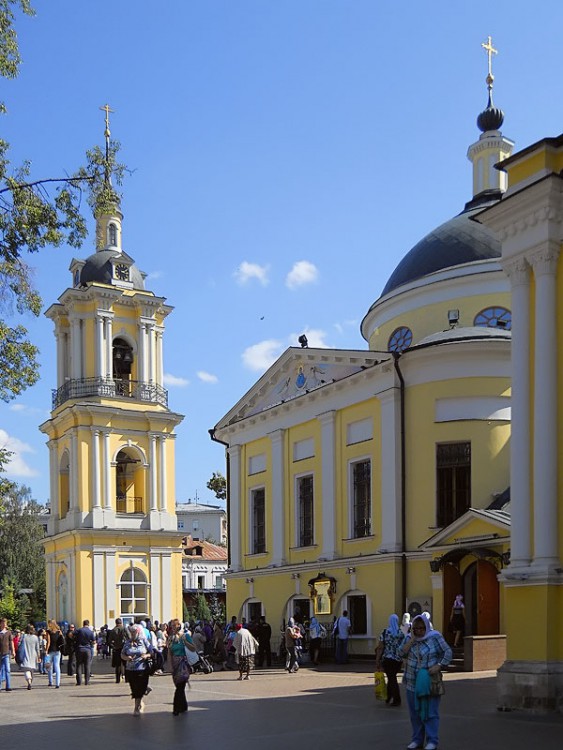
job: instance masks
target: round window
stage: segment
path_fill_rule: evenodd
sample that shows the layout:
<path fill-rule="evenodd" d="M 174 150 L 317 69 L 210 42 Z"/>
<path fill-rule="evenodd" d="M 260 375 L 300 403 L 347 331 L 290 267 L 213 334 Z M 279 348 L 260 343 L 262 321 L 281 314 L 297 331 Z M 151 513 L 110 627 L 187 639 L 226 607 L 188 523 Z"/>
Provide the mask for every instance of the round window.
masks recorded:
<path fill-rule="evenodd" d="M 409 348 L 412 343 L 413 337 L 412 331 L 407 326 L 401 326 L 394 331 L 391 335 L 388 342 L 388 350 L 394 352 L 402 352 Z"/>
<path fill-rule="evenodd" d="M 483 310 L 477 314 L 474 320 L 474 326 L 491 327 L 496 327 L 511 331 L 511 311 L 503 307 L 490 307 Z"/>

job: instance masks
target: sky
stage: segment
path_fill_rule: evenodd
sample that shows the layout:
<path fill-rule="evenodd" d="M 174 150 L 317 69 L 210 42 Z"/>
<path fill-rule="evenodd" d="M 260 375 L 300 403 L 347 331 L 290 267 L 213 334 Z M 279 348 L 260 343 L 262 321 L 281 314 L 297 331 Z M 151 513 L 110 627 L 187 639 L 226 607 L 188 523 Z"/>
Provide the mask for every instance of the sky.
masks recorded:
<path fill-rule="evenodd" d="M 31 160 L 33 178 L 65 176 L 83 163 L 86 149 L 103 144 L 104 114 L 98 107 L 110 103 L 112 137 L 122 142 L 121 158 L 132 172 L 123 185 L 123 248 L 148 275 L 145 286 L 175 308 L 167 319 L 164 343 L 165 377 L 170 409 L 185 415 L 176 439 L 176 501 L 217 502 L 205 485 L 214 471 L 225 472 L 224 448 L 211 442 L 208 432 L 288 346 L 304 332 L 311 346 L 366 349 L 358 326 L 401 258 L 429 231 L 459 212 L 471 197 L 471 166 L 465 152 L 480 135 L 474 120 L 486 104 L 487 57 L 481 45 L 490 34 L 499 53 L 493 61 L 495 104 L 505 110 L 504 134 L 520 148 L 563 131 L 560 67 L 563 6 L 558 0 L 530 2 L 514 0 L 491 3 L 373 0 L 162 0 L 158 5 L 147 0 L 35 0 L 36 17 L 16 19 L 23 63 L 17 80 L 1 82 L 8 113 L 0 118 L 1 136 L 10 142 L 13 165 Z M 6 475 L 30 487 L 37 501 L 49 500 L 48 451 L 38 425 L 49 418 L 51 391 L 56 385 L 53 324 L 43 316 L 20 319 L 40 348 L 41 380 L 11 403 L 0 403 L 0 444 L 15 452 Z M 73 257 L 85 258 L 94 251 L 92 230 L 82 249 L 51 248 L 29 257 L 46 310 L 72 282 L 68 267 Z"/>

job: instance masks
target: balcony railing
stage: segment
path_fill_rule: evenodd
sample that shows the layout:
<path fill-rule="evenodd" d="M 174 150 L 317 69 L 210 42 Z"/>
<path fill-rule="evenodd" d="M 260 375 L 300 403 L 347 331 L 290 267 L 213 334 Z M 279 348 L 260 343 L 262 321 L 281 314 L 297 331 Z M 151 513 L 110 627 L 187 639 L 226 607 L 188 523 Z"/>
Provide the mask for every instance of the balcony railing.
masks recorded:
<path fill-rule="evenodd" d="M 133 500 L 133 513 L 143 513 L 143 497 L 137 497 L 117 496 L 116 501 L 116 513 L 127 513 L 127 502 Z"/>
<path fill-rule="evenodd" d="M 129 398 L 140 401 L 159 404 L 168 407 L 168 392 L 159 385 L 151 382 L 143 382 L 124 379 L 97 378 L 73 379 L 67 381 L 57 389 L 52 391 L 52 409 L 56 408 L 70 399 L 88 398 L 95 396 L 103 398 Z"/>

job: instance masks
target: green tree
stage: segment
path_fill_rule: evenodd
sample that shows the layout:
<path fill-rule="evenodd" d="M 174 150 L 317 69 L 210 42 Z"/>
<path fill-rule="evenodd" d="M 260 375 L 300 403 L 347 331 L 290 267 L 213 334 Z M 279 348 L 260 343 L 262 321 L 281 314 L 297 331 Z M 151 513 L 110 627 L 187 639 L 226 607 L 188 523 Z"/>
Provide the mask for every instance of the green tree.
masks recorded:
<path fill-rule="evenodd" d="M 22 609 L 21 604 L 15 594 L 15 588 L 13 584 L 9 582 L 9 579 L 4 579 L 0 585 L 1 594 L 0 601 L 0 616 L 7 619 L 11 628 L 21 628 L 25 623 L 25 615 Z"/>
<path fill-rule="evenodd" d="M 227 489 L 226 480 L 224 476 L 218 471 L 213 473 L 212 477 L 207 483 L 207 488 L 213 492 L 217 498 L 221 500 L 225 500 L 227 495 Z"/>
<path fill-rule="evenodd" d="M 226 621 L 226 611 L 225 606 L 219 599 L 217 593 L 212 593 L 209 598 L 208 604 L 211 614 L 212 620 L 215 622 L 219 622 L 224 624 Z"/>
<path fill-rule="evenodd" d="M 35 253 L 47 246 L 59 246 L 64 243 L 78 248 L 86 236 L 86 223 L 80 211 L 81 200 L 84 191 L 95 215 L 120 201 L 112 185 L 111 176 L 120 184 L 126 167 L 116 161 L 119 143 L 112 141 L 107 143 L 105 152 L 96 147 L 86 153 L 86 164 L 70 177 L 32 178 L 30 161 L 18 166 L 12 166 L 9 159 L 9 144 L 0 137 L 0 316 L 0 400 L 7 401 L 14 398 L 39 379 L 38 348 L 29 340 L 26 328 L 22 324 L 13 325 L 12 318 L 17 314 L 40 315 L 41 299 L 33 283 L 30 268 L 23 258 L 25 253 Z M 21 60 L 14 24 L 16 10 L 32 16 L 34 12 L 28 0 L 0 0 L 0 77 L 16 78 Z M 0 113 L 5 111 L 4 103 L 0 103 Z"/>
<path fill-rule="evenodd" d="M 0 498 L 0 580 L 11 582 L 18 597 L 18 591 L 29 591 L 29 602 L 33 619 L 45 620 L 46 587 L 44 554 L 41 542 L 44 534 L 41 516 L 43 508 L 32 498 L 30 489 L 4 479 L 0 484 L 2 494 Z M 26 606 L 22 598 L 21 605 Z"/>

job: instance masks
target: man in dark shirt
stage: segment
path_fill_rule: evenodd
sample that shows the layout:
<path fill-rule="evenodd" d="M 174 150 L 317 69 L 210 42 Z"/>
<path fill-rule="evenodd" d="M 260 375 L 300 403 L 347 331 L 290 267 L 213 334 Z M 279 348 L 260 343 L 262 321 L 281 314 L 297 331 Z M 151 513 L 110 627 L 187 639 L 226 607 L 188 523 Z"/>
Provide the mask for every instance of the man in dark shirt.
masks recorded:
<path fill-rule="evenodd" d="M 108 644 L 111 650 L 112 666 L 115 670 L 116 683 L 119 683 L 124 675 L 124 666 L 121 659 L 121 655 L 125 637 L 125 632 L 121 618 L 117 618 L 115 627 L 108 633 Z"/>
<path fill-rule="evenodd" d="M 65 637 L 65 654 L 68 658 L 67 665 L 67 672 L 68 676 L 74 676 L 76 669 L 75 635 L 75 625 L 71 623 Z"/>
<path fill-rule="evenodd" d="M 81 668 L 83 672 L 85 685 L 89 684 L 91 673 L 91 663 L 93 655 L 93 650 L 95 639 L 95 635 L 93 631 L 89 626 L 89 621 L 84 619 L 82 627 L 76 630 L 75 639 L 76 667 L 76 679 L 77 685 L 81 685 Z"/>
<path fill-rule="evenodd" d="M 256 635 L 259 645 L 258 649 L 257 666 L 262 667 L 265 658 L 268 667 L 271 667 L 272 662 L 270 640 L 271 642 L 271 626 L 266 621 L 265 617 L 261 615 L 257 628 L 257 635 Z"/>

